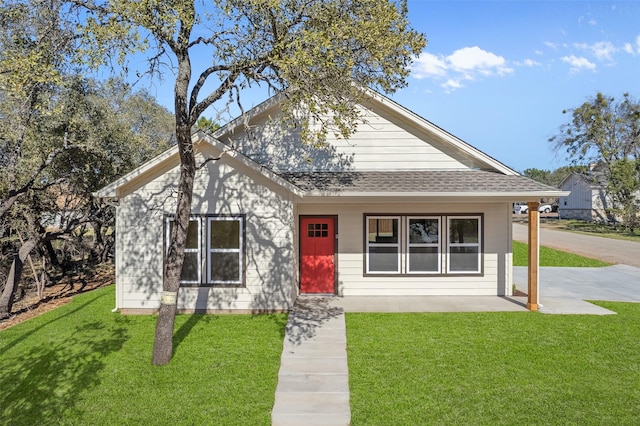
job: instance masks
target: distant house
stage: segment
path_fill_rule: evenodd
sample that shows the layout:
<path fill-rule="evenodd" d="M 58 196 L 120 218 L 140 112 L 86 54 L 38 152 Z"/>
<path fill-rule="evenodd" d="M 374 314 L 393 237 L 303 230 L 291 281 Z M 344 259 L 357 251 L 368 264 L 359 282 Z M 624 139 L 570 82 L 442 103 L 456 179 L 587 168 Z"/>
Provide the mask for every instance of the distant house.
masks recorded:
<path fill-rule="evenodd" d="M 610 218 L 606 210 L 612 207 L 613 203 L 611 199 L 606 193 L 603 185 L 595 177 L 579 173 L 571 173 L 560 183 L 560 189 L 566 191 L 570 191 L 569 195 L 560 197 L 558 210 L 560 218 L 565 219 L 576 219 L 588 221 L 609 221 Z"/>
<path fill-rule="evenodd" d="M 607 222 L 622 219 L 614 217 L 610 209 L 617 207 L 612 199 L 607 193 L 606 189 L 607 183 L 607 179 L 602 170 L 603 164 L 591 164 L 588 173 L 578 173 L 574 172 L 570 174 L 561 182 L 560 187 L 562 191 L 570 191 L 570 195 L 560 196 L 558 209 L 560 218 L 565 219 L 575 219 L 589 221 Z M 635 195 L 640 198 L 640 192 Z"/>
<path fill-rule="evenodd" d="M 290 309 L 298 294 L 329 294 L 343 296 L 511 295 L 512 287 L 512 203 L 562 195 L 561 191 L 529 179 L 380 94 L 368 92 L 368 99 L 359 106 L 366 121 L 348 141 L 328 136 L 328 148 L 305 146 L 295 132 L 281 127 L 274 118 L 280 113 L 280 99 L 276 96 L 209 136 L 201 132 L 193 136 L 198 162 L 221 156 L 220 160 L 208 162 L 197 172 L 178 306 L 182 312 L 270 312 Z M 176 200 L 175 194 L 179 173 L 178 151 L 176 146 L 94 194 L 117 202 L 116 230 L 116 304 L 124 312 L 154 312 L 160 305 L 164 258 Z"/>

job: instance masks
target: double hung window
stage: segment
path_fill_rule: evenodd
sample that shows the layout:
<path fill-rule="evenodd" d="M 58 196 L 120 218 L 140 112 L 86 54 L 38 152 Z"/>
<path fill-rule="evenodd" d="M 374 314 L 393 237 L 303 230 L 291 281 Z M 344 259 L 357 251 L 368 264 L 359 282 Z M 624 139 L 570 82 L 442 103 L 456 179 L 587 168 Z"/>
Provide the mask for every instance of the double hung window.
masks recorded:
<path fill-rule="evenodd" d="M 367 272 L 386 273 L 400 273 L 400 242 L 399 231 L 400 217 L 377 216 L 368 216 L 366 222 L 367 246 Z"/>
<path fill-rule="evenodd" d="M 478 217 L 448 217 L 448 264 L 447 268 L 449 272 L 480 272 L 480 222 Z"/>
<path fill-rule="evenodd" d="M 366 215 L 365 260 L 365 274 L 380 274 L 399 275 L 412 274 L 416 275 L 455 274 L 475 274 L 482 273 L 482 247 L 481 243 L 482 227 L 482 215 L 466 215 L 434 215 L 422 216 L 414 215 L 380 216 Z"/>
<path fill-rule="evenodd" d="M 193 216 L 190 220 L 187 232 L 187 241 L 185 249 L 185 259 L 182 268 L 180 282 L 185 285 L 243 285 L 244 257 L 244 216 Z M 167 218 L 166 246 L 168 247 L 171 231 L 176 222 L 171 218 Z"/>
<path fill-rule="evenodd" d="M 440 230 L 440 217 L 408 217 L 407 260 L 407 273 L 440 273 L 441 269 Z"/>

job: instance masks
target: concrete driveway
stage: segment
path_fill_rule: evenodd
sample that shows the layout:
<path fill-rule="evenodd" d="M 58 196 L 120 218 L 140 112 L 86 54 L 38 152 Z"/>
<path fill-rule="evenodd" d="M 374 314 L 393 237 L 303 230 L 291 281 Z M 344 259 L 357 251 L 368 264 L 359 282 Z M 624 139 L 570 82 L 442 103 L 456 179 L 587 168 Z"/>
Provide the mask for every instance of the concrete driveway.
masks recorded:
<path fill-rule="evenodd" d="M 596 236 L 585 235 L 545 228 L 543 225 L 540 229 L 540 244 L 552 248 L 606 261 L 611 263 L 622 264 L 640 267 L 640 243 L 630 241 L 613 239 Z M 522 242 L 527 243 L 527 224 L 513 223 L 513 239 Z"/>
<path fill-rule="evenodd" d="M 601 268 L 577 268 L 541 267 L 539 295 L 541 307 L 540 311 L 544 313 L 597 314 L 614 313 L 584 301 L 587 300 L 640 302 L 640 243 L 555 230 L 542 227 L 540 231 L 540 241 L 541 245 L 606 261 L 617 265 Z M 519 290 L 527 291 L 527 267 L 514 267 L 514 282 Z M 513 223 L 513 240 L 527 243 L 527 225 Z"/>
<path fill-rule="evenodd" d="M 540 279 L 539 295 L 542 313 L 579 314 L 607 314 L 612 312 L 587 302 L 585 300 L 604 301 L 640 302 L 640 268 L 627 265 L 616 265 L 608 267 L 598 268 L 540 267 Z M 527 288 L 527 267 L 514 267 L 514 280 L 517 289 L 526 292 Z"/>

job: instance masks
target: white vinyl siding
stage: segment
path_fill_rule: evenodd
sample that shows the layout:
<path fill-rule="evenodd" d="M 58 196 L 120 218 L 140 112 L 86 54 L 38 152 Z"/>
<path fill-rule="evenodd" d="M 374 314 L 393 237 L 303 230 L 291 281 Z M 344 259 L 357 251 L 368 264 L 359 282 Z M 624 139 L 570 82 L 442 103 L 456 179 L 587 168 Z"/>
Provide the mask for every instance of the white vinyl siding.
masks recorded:
<path fill-rule="evenodd" d="M 245 252 L 241 253 L 244 267 L 244 285 L 216 285 L 205 287 L 193 285 L 182 287 L 179 292 L 178 307 L 181 311 L 240 312 L 266 312 L 274 310 L 288 310 L 296 295 L 295 241 L 293 207 L 289 193 L 266 178 L 244 166 L 231 165 L 227 156 L 221 160 L 208 163 L 197 172 L 191 214 L 195 217 L 203 217 L 202 228 L 206 228 L 206 215 L 216 214 L 230 217 L 244 215 L 244 230 Z M 119 308 L 125 311 L 154 310 L 159 307 L 161 294 L 166 235 L 166 217 L 175 213 L 175 188 L 179 175 L 179 167 L 175 166 L 144 185 L 123 195 L 117 209 L 118 245 L 116 278 Z M 202 281 L 207 281 L 207 230 L 201 229 Z M 219 152 L 213 151 L 198 155 L 197 160 L 201 164 L 206 158 L 219 156 Z"/>
<path fill-rule="evenodd" d="M 327 144 L 329 148 L 324 147 L 318 148 L 308 144 L 302 144 L 296 134 L 284 132 L 277 122 L 265 117 L 258 117 L 252 121 L 250 135 L 240 129 L 233 136 L 234 144 L 240 152 L 274 170 L 287 171 L 392 170 L 441 169 L 464 169 L 469 167 L 471 160 L 436 137 L 415 125 L 407 122 L 393 121 L 393 117 L 383 116 L 367 108 L 361 108 L 361 118 L 367 122 L 359 124 L 356 132 L 347 139 L 337 138 L 330 132 L 327 136 Z"/>

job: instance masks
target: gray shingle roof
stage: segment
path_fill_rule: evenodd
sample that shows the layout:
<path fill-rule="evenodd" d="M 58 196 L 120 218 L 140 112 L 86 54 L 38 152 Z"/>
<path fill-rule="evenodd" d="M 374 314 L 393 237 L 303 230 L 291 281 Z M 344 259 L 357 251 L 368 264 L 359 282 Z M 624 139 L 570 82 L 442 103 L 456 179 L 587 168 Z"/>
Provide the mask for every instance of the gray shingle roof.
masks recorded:
<path fill-rule="evenodd" d="M 287 181 L 308 193 L 346 195 L 350 193 L 371 193 L 371 195 L 381 195 L 395 193 L 451 194 L 451 193 L 468 194 L 472 193 L 506 195 L 517 193 L 555 192 L 560 190 L 518 175 L 506 175 L 492 172 L 476 170 L 421 170 L 417 171 L 318 172 L 296 172 L 278 173 Z"/>

